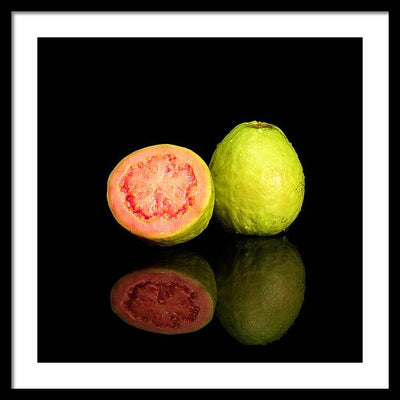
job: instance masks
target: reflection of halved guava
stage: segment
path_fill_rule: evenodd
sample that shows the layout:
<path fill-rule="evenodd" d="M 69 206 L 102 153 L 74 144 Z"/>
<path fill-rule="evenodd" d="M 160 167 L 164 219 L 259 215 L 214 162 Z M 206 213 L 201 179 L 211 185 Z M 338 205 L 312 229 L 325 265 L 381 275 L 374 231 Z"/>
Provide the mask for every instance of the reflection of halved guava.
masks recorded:
<path fill-rule="evenodd" d="M 264 345 L 280 338 L 290 328 L 297 316 L 303 303 L 305 288 L 305 272 L 303 263 L 299 254 L 286 238 L 240 238 L 227 250 L 227 254 L 223 254 L 221 264 L 216 274 L 217 279 L 218 299 L 216 314 L 224 328 L 237 340 L 243 344 L 250 345 Z"/>
<path fill-rule="evenodd" d="M 217 293 L 215 277 L 213 271 L 205 258 L 193 252 L 174 253 L 160 258 L 149 266 L 144 268 L 138 269 L 120 278 L 113 287 L 111 291 L 111 305 L 114 312 L 125 322 L 138 328 L 156 333 L 169 334 L 176 334 L 192 332 L 198 330 L 208 324 L 214 315 Z"/>
<path fill-rule="evenodd" d="M 216 195 L 215 206 L 215 214 L 217 218 L 226 229 L 238 233 L 248 235 L 274 235 L 286 229 L 296 218 L 302 206 L 304 195 L 304 176 L 302 166 L 293 147 L 284 134 L 277 126 L 262 122 L 253 121 L 239 124 L 218 144 L 210 162 L 210 168 L 214 182 Z"/>
<path fill-rule="evenodd" d="M 207 165 L 198 155 L 189 149 L 174 145 L 165 144 L 147 147 L 133 152 L 120 161 L 110 174 L 107 185 L 107 198 L 109 206 L 116 220 L 125 228 L 138 237 L 146 241 L 163 246 L 169 246 L 188 241 L 198 235 L 206 228 L 213 213 L 214 201 L 214 188 L 212 178 Z"/>

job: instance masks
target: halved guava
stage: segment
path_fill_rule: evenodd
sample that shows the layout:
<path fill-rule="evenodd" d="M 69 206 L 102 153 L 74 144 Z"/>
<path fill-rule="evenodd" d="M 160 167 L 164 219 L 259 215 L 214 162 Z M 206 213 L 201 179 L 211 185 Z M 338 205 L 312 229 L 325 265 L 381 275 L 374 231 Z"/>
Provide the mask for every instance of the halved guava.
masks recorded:
<path fill-rule="evenodd" d="M 214 315 L 217 296 L 216 282 L 214 273 L 206 259 L 197 253 L 185 251 L 181 253 L 169 255 L 161 258 L 150 266 L 136 270 L 120 278 L 112 288 L 110 297 L 112 310 L 125 322 L 137 328 L 144 330 L 162 334 L 178 334 L 187 333 L 199 330 L 209 323 Z"/>
<path fill-rule="evenodd" d="M 213 212 L 215 198 L 213 181 L 207 164 L 195 153 L 189 149 L 171 144 L 161 144 L 140 149 L 130 154 L 120 161 L 109 176 L 107 186 L 107 197 L 109 206 L 116 220 L 130 232 L 143 240 L 163 246 L 170 246 L 185 242 L 197 236 L 207 227 Z"/>
<path fill-rule="evenodd" d="M 221 262 L 216 272 L 218 295 L 216 314 L 219 320 L 228 333 L 241 343 L 247 345 L 265 345 L 282 337 L 293 324 L 302 306 L 305 292 L 305 268 L 297 249 L 285 238 L 259 238 L 255 237 L 247 238 L 240 237 L 229 244 L 221 254 Z"/>
<path fill-rule="evenodd" d="M 301 163 L 295 150 L 285 135 L 278 127 L 268 123 L 256 121 L 252 121 L 239 124 L 230 131 L 217 146 L 210 161 L 210 168 L 214 182 L 216 195 L 214 215 L 226 230 L 245 235 L 271 236 L 280 233 L 289 227 L 299 214 L 303 203 L 305 188 L 305 179 Z"/>

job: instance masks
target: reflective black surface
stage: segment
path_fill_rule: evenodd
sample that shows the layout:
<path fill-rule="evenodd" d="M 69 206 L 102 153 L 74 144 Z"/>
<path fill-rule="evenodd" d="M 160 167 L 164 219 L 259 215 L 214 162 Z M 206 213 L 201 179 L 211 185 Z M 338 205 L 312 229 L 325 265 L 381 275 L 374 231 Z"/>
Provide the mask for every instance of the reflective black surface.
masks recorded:
<path fill-rule="evenodd" d="M 45 362 L 362 362 L 362 107 L 361 39 L 144 39 L 39 39 L 38 78 L 38 173 L 38 361 Z M 164 251 L 140 242 L 118 225 L 109 211 L 106 199 L 106 183 L 108 175 L 121 158 L 139 148 L 156 143 L 173 143 L 191 148 L 208 163 L 217 143 L 238 123 L 255 119 L 279 125 L 293 144 L 303 165 L 306 181 L 305 199 L 301 213 L 284 235 L 299 252 L 305 268 L 306 290 L 301 310 L 293 325 L 281 339 L 265 346 L 246 346 L 234 339 L 215 317 L 205 328 L 191 334 L 167 336 L 141 331 L 121 321 L 110 309 L 110 289 L 120 277 Z M 204 256 L 217 274 L 220 255 L 233 239 L 212 219 L 208 227 L 200 236 L 178 248 L 194 250 Z"/>

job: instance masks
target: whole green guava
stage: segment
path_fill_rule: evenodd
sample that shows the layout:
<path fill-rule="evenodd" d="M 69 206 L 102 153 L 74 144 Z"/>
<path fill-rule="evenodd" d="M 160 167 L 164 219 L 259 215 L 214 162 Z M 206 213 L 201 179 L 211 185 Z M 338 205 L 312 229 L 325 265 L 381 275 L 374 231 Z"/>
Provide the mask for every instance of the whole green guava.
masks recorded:
<path fill-rule="evenodd" d="M 216 272 L 217 288 L 218 292 L 216 314 L 223 327 L 239 342 L 246 345 L 265 345 L 282 337 L 292 325 L 298 315 L 303 303 L 305 291 L 305 268 L 297 249 L 285 238 L 273 238 L 241 237 L 226 247 L 221 256 L 221 261 Z"/>
<path fill-rule="evenodd" d="M 253 121 L 239 124 L 219 143 L 213 154 L 209 164 L 215 187 L 215 206 L 214 213 L 219 222 L 228 230 L 239 234 L 264 236 L 277 234 L 287 229 L 299 214 L 304 200 L 305 180 L 302 165 L 295 150 L 283 132 L 276 126 L 263 122 Z"/>

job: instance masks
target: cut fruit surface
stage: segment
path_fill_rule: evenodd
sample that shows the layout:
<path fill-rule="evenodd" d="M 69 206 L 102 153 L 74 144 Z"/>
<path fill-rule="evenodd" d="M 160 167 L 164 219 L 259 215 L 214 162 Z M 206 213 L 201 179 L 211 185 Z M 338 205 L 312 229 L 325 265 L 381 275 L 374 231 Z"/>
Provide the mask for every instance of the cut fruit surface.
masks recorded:
<path fill-rule="evenodd" d="M 207 226 L 212 215 L 214 204 L 214 187 L 210 172 L 206 163 L 195 153 L 189 149 L 173 145 L 166 144 L 147 147 L 134 152 L 123 159 L 114 169 L 108 178 L 107 193 L 108 204 L 115 218 L 121 225 L 140 238 L 162 245 L 172 245 L 184 242 L 191 239 L 201 233 Z"/>
<path fill-rule="evenodd" d="M 176 257 L 136 271 L 126 275 L 119 279 L 112 289 L 111 294 L 111 302 L 113 311 L 123 320 L 127 323 L 141 329 L 158 333 L 169 334 L 188 333 L 204 327 L 213 317 L 216 303 L 216 284 L 213 271 L 205 259 L 196 255 L 191 254 L 184 256 Z"/>
<path fill-rule="evenodd" d="M 160 217 L 165 219 L 178 218 L 184 215 L 194 204 L 197 187 L 197 181 L 190 163 L 178 163 L 175 155 L 171 154 L 157 154 L 146 158 L 146 162 L 141 162 L 131 165 L 119 182 L 121 192 L 125 193 L 126 206 L 131 213 L 141 219 L 150 221 Z"/>
<path fill-rule="evenodd" d="M 149 321 L 157 327 L 164 328 L 178 328 L 187 321 L 195 321 L 198 315 L 200 308 L 196 303 L 196 294 L 191 290 L 189 286 L 172 279 L 162 283 L 162 276 L 155 274 L 154 279 L 149 278 L 134 284 L 130 290 L 126 300 L 123 303 L 126 311 L 132 314 L 135 318 L 144 322 Z"/>

